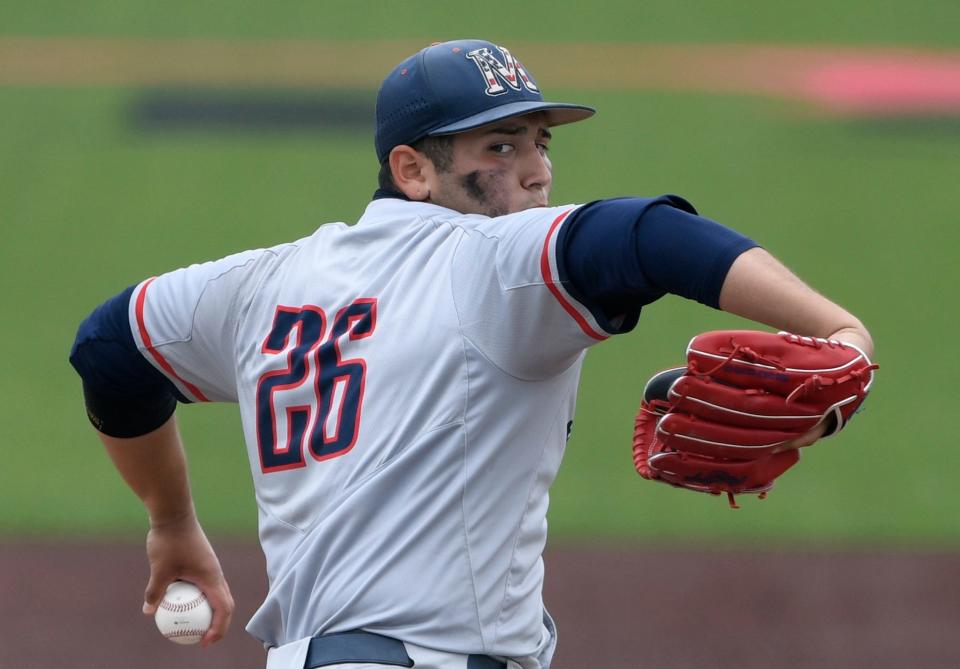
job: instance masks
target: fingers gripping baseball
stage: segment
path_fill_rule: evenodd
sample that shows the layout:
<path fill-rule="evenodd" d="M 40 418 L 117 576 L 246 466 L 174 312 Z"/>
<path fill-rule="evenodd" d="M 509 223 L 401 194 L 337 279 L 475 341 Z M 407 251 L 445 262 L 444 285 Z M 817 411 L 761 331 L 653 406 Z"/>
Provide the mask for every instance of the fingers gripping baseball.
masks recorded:
<path fill-rule="evenodd" d="M 841 430 L 866 397 L 876 368 L 861 350 L 849 344 L 782 333 L 775 334 L 750 331 L 717 331 L 695 336 L 687 349 L 687 366 L 659 373 L 648 382 L 635 424 L 634 463 L 642 477 L 701 492 L 727 493 L 733 506 L 735 493 L 766 493 L 777 478 L 799 460 L 798 449 Z"/>
<path fill-rule="evenodd" d="M 159 604 L 170 584 L 177 580 L 192 582 L 203 592 L 213 611 L 212 621 L 201 642 L 205 647 L 224 638 L 230 623 L 235 605 L 217 556 L 197 521 L 193 517 L 179 522 L 151 527 L 147 537 L 147 553 L 150 566 L 150 576 L 145 590 L 143 612 L 147 615 L 154 615 Z"/>

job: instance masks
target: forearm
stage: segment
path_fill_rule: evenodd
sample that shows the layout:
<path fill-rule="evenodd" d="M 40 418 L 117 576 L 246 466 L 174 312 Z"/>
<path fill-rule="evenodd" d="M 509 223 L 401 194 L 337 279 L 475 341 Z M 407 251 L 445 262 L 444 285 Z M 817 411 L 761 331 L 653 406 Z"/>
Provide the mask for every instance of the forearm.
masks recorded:
<path fill-rule="evenodd" d="M 775 328 L 803 335 L 835 339 L 856 345 L 869 356 L 873 356 L 873 343 L 869 333 L 860 321 L 849 312 L 813 290 L 765 250 L 754 248 L 740 255 L 731 267 L 721 289 L 719 305 L 723 310 Z"/>
<path fill-rule="evenodd" d="M 130 438 L 120 438 L 98 433 L 114 465 L 130 488 L 142 501 L 148 512 L 152 526 L 178 522 L 195 515 L 188 479 L 186 460 L 175 418 L 171 418 L 158 429 L 141 436 Z"/>

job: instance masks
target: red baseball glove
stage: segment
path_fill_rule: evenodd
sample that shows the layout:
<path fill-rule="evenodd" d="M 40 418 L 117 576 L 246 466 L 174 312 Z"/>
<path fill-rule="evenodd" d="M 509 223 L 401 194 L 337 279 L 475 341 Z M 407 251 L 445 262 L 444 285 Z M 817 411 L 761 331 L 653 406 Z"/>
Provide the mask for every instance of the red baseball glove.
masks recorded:
<path fill-rule="evenodd" d="M 648 382 L 635 423 L 633 450 L 635 467 L 642 477 L 692 490 L 714 494 L 727 493 L 731 505 L 736 509 L 735 494 L 756 492 L 763 498 L 775 480 L 800 459 L 798 449 L 781 450 L 785 443 L 802 436 L 822 422 L 827 422 L 826 437 L 841 430 L 868 394 L 876 367 L 862 351 L 850 344 L 782 332 L 776 334 L 757 331 L 713 331 L 696 336 L 686 348 L 687 366 L 658 373 Z"/>

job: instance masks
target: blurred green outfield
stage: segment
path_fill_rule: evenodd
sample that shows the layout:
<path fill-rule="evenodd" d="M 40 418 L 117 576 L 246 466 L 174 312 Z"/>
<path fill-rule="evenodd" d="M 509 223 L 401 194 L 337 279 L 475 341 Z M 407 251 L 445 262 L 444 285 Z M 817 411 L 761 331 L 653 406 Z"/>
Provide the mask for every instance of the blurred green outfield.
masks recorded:
<path fill-rule="evenodd" d="M 763 503 L 747 497 L 740 512 L 728 511 L 725 501 L 642 482 L 632 470 L 629 447 L 632 416 L 648 374 L 678 361 L 688 337 L 701 330 L 742 325 L 731 317 L 670 297 L 648 308 L 636 332 L 595 348 L 588 357 L 572 440 L 551 499 L 553 539 L 603 537 L 627 540 L 924 543 L 959 545 L 960 494 L 953 488 L 960 461 L 947 421 L 954 409 L 960 365 L 949 338 L 956 330 L 960 117 L 927 121 L 834 120 L 797 113 L 796 103 L 747 96 L 571 90 L 553 83 L 547 96 L 585 102 L 601 109 L 595 120 L 555 131 L 555 202 L 578 202 L 611 195 L 683 193 L 706 214 L 757 238 L 808 281 L 859 315 L 873 331 L 882 368 L 865 412 L 842 437 L 812 448 Z M 97 303 L 138 279 L 188 263 L 302 236 L 326 220 L 356 220 L 373 190 L 376 168 L 371 138 L 363 133 L 210 134 L 138 132 L 128 112 L 141 91 L 125 88 L 0 86 L 0 281 L 5 288 L 0 343 L 9 352 L 0 381 L 5 460 L 0 472 L 0 534 L 140 535 L 144 513 L 110 466 L 83 415 L 78 380 L 66 360 L 76 325 Z M 471 5 L 445 10 L 425 2 L 230 3 L 119 3 L 102 0 L 85 3 L 38 2 L 0 9 L 0 37 L 58 35 L 334 39 L 440 39 L 477 35 L 500 41 L 782 42 L 960 47 L 960 4 L 944 2 L 787 3 L 750 0 L 733 11 L 714 2 L 612 2 L 576 9 L 573 2 L 525 2 L 509 8 Z M 187 441 L 199 513 L 210 532 L 253 537 L 256 517 L 246 460 L 233 407 L 187 407 L 179 412 Z"/>

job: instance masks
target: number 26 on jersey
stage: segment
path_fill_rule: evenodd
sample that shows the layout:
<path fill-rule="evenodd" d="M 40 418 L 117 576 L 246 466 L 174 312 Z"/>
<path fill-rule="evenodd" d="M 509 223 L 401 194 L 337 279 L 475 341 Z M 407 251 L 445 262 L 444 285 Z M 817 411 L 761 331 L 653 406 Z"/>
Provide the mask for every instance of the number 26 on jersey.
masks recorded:
<path fill-rule="evenodd" d="M 340 348 L 342 339 L 357 340 L 373 335 L 376 325 L 377 302 L 375 298 L 360 298 L 338 312 L 328 330 L 327 316 L 320 307 L 309 305 L 298 307 L 278 306 L 272 328 L 260 348 L 263 355 L 285 361 L 285 366 L 263 374 L 258 381 L 256 396 L 256 425 L 262 472 L 267 473 L 303 467 L 307 451 L 315 460 L 324 460 L 345 454 L 354 446 L 359 432 L 367 364 L 362 358 L 343 359 Z"/>

